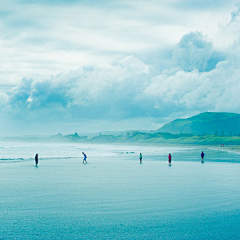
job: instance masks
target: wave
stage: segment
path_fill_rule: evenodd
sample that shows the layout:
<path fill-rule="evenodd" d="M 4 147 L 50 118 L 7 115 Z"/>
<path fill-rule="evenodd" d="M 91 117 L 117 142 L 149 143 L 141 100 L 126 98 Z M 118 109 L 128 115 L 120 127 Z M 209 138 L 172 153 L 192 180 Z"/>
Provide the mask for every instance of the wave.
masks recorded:
<path fill-rule="evenodd" d="M 54 159 L 55 160 L 68 159 L 79 158 L 77 157 L 57 157 L 53 156 L 51 157 L 43 157 L 38 159 L 43 160 L 50 160 Z"/>
<path fill-rule="evenodd" d="M 22 161 L 26 159 L 23 158 L 0 158 L 0 161 Z"/>
<path fill-rule="evenodd" d="M 0 161 L 34 161 L 34 158 L 0 158 Z M 56 160 L 71 159 L 76 158 L 78 157 L 57 157 L 53 156 L 51 157 L 42 157 L 38 159 L 41 160 L 54 160 L 52 159 Z"/>

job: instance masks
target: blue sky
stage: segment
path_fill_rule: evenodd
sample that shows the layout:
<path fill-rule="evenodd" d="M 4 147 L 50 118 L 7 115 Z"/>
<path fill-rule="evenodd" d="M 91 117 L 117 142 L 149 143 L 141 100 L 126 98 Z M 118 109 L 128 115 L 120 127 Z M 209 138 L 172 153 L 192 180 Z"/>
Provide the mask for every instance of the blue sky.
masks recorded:
<path fill-rule="evenodd" d="M 186 117 L 206 111 L 240 112 L 238 98 L 240 87 L 239 80 L 240 72 L 239 68 L 240 52 L 239 32 L 240 28 L 240 1 L 210 0 L 195 1 L 185 0 L 159 1 L 155 0 L 143 1 L 138 0 L 126 1 L 104 1 L 74 0 L 70 1 L 62 0 L 43 1 L 33 0 L 10 0 L 1 2 L 0 13 L 0 93 L 0 114 L 2 127 L 0 135 L 13 134 L 53 134 L 57 132 L 94 132 L 107 130 L 156 129 L 165 123 L 176 118 Z"/>

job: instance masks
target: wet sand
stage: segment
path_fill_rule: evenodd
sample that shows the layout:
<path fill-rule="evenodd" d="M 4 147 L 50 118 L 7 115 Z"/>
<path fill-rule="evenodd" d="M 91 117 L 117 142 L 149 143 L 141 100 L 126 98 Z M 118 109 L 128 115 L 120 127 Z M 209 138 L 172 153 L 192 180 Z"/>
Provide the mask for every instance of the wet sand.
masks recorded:
<path fill-rule="evenodd" d="M 1 193 L 0 216 L 0 239 L 239 239 L 240 211 L 240 164 L 236 163 L 214 162 L 207 162 L 203 164 L 199 162 L 173 161 L 170 168 L 166 161 L 145 161 L 140 165 L 138 160 L 134 161 L 129 159 L 112 157 L 98 158 L 89 158 L 89 164 L 82 164 L 82 159 L 51 159 L 38 162 L 40 167 L 35 167 L 32 161 L 14 162 L 1 164 L 0 169 Z"/>

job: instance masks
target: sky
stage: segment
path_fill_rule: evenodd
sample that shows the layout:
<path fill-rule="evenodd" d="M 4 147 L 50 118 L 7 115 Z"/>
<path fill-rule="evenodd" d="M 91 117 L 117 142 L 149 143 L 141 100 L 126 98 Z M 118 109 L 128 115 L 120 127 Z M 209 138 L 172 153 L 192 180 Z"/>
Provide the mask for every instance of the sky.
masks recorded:
<path fill-rule="evenodd" d="M 166 1 L 152 0 L 146 1 L 138 0 L 122 1 L 110 0 L 103 1 L 77 0 L 1 0 L 0 11 L 0 111 L 0 135 L 25 135 L 54 134 L 60 132 L 64 134 L 78 132 L 79 134 L 89 132 L 136 130 L 156 130 L 164 124 L 177 118 L 189 117 L 207 111 L 231 112 L 240 113 L 239 93 L 240 89 L 240 38 L 240 0 L 172 0 Z"/>

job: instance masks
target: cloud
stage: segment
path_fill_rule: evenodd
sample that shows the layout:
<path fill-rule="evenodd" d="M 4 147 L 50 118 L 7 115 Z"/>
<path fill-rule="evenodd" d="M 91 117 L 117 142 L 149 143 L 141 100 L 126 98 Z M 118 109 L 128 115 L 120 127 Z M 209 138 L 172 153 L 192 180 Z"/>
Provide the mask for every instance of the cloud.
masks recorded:
<path fill-rule="evenodd" d="M 188 72 L 192 71 L 196 69 L 201 72 L 208 71 L 214 69 L 217 63 L 224 60 L 224 54 L 219 52 L 215 52 L 213 48 L 212 43 L 208 40 L 199 32 L 191 32 L 191 33 L 184 35 L 174 50 L 173 54 L 173 58 L 177 66 L 180 66 L 183 70 Z"/>
<path fill-rule="evenodd" d="M 2 106 L 2 113 L 13 119 L 19 118 L 30 123 L 53 122 L 64 122 L 68 123 L 82 121 L 125 121 L 129 119 L 138 119 L 147 118 L 156 120 L 176 116 L 180 117 L 205 111 L 226 111 L 239 112 L 238 94 L 240 89 L 239 79 L 240 73 L 238 67 L 240 60 L 239 52 L 226 56 L 224 61 L 219 59 L 212 69 L 207 70 L 207 64 L 215 51 L 211 42 L 205 40 L 201 33 L 191 33 L 184 36 L 176 47 L 182 51 L 178 56 L 178 61 L 176 61 L 176 50 L 173 55 L 173 67 L 164 70 L 161 74 L 157 74 L 153 67 L 131 55 L 122 59 L 108 67 L 88 66 L 70 72 L 57 75 L 47 79 L 33 79 L 23 78 L 20 84 L 5 95 L 0 96 L 4 99 Z M 186 56 L 183 64 L 179 56 Z M 234 48 L 240 45 L 236 41 Z M 189 64 L 191 68 L 186 68 Z"/>
<path fill-rule="evenodd" d="M 179 1 L 165 2 L 153 0 L 147 1 L 103 1 L 82 1 L 78 0 L 64 1 L 42 1 L 38 0 L 30 1 L 9 0 L 1 4 L 0 21 L 0 53 L 2 57 L 0 61 L 0 84 L 17 84 L 22 77 L 33 78 L 46 78 L 51 75 L 57 75 L 60 71 L 67 72 L 88 65 L 106 66 L 128 55 L 135 55 L 145 62 L 154 64 L 162 70 L 170 59 L 169 55 L 159 54 L 157 60 L 151 61 L 156 57 L 156 52 L 163 53 L 166 49 L 170 52 L 183 35 L 191 31 L 205 32 L 216 42 L 221 42 L 223 38 L 216 38 L 216 33 L 219 29 L 219 21 L 225 16 L 230 16 L 230 12 L 234 10 L 234 2 L 215 1 L 212 5 L 215 7 L 214 14 L 205 7 L 198 11 L 196 7 L 194 12 L 179 8 L 178 4 L 186 6 L 190 1 Z M 224 42 L 226 48 L 229 42 Z M 206 1 L 201 4 L 206 6 Z"/>
<path fill-rule="evenodd" d="M 240 6 L 238 6 L 238 8 L 236 10 L 232 11 L 231 15 L 231 19 L 230 24 L 234 23 L 235 22 L 239 22 L 240 14 Z"/>
<path fill-rule="evenodd" d="M 113 119 L 130 117 L 135 116 L 141 116 L 142 114 L 136 106 L 134 99 L 142 90 L 146 84 L 150 75 L 148 66 L 138 59 L 132 56 L 128 56 L 109 68 L 87 67 L 65 74 L 61 74 L 49 79 L 36 80 L 24 78 L 19 85 L 11 90 L 7 96 L 8 100 L 6 106 L 6 110 L 8 110 L 8 114 L 19 116 L 20 114 L 30 121 L 43 121 L 46 117 L 55 115 L 55 121 L 63 112 L 67 117 L 79 119 Z"/>
<path fill-rule="evenodd" d="M 173 0 L 175 1 L 170 1 L 169 5 L 170 4 L 174 5 L 179 9 L 192 10 L 199 11 L 199 9 L 204 10 L 213 10 L 226 8 L 226 1 L 224 0 L 204 0 L 200 1 L 182 0 Z M 237 1 L 232 1 L 235 2 Z"/>
<path fill-rule="evenodd" d="M 143 95 L 147 97 L 148 104 L 151 105 L 155 104 L 155 107 L 168 115 L 187 114 L 193 115 L 194 112 L 215 111 L 239 112 L 238 91 L 240 91 L 240 85 L 239 81 L 240 71 L 238 67 L 240 56 L 236 50 L 235 54 L 231 54 L 223 61 L 218 62 L 213 70 L 202 72 L 195 68 L 191 71 L 178 68 L 170 70 L 166 70 L 160 75 L 153 78 L 153 80 L 145 90 Z"/>
<path fill-rule="evenodd" d="M 90 4 L 86 1 L 71 1 L 71 5 L 64 1 L 44 3 L 37 1 L 25 2 L 12 0 L 3 4 L 0 16 L 0 29 L 2 33 L 0 37 L 0 74 L 1 84 L 18 83 L 9 93 L 0 95 L 0 122 L 16 130 L 29 128 L 35 126 L 35 131 L 41 123 L 54 129 L 97 129 L 101 130 L 101 126 L 123 129 L 129 129 L 128 125 L 137 129 L 144 126 L 148 129 L 152 127 L 151 123 L 163 123 L 165 118 L 181 117 L 205 111 L 228 111 L 239 112 L 238 96 L 239 88 L 239 33 L 239 9 L 233 7 L 235 2 L 214 1 L 208 9 L 206 0 L 201 5 L 201 9 L 195 4 L 190 5 L 187 12 L 184 8 L 190 2 L 176 0 L 164 3 L 154 0 L 148 2 L 140 1 L 112 1 L 100 6 L 99 2 Z M 223 19 L 228 24 L 222 25 L 218 24 Z"/>

